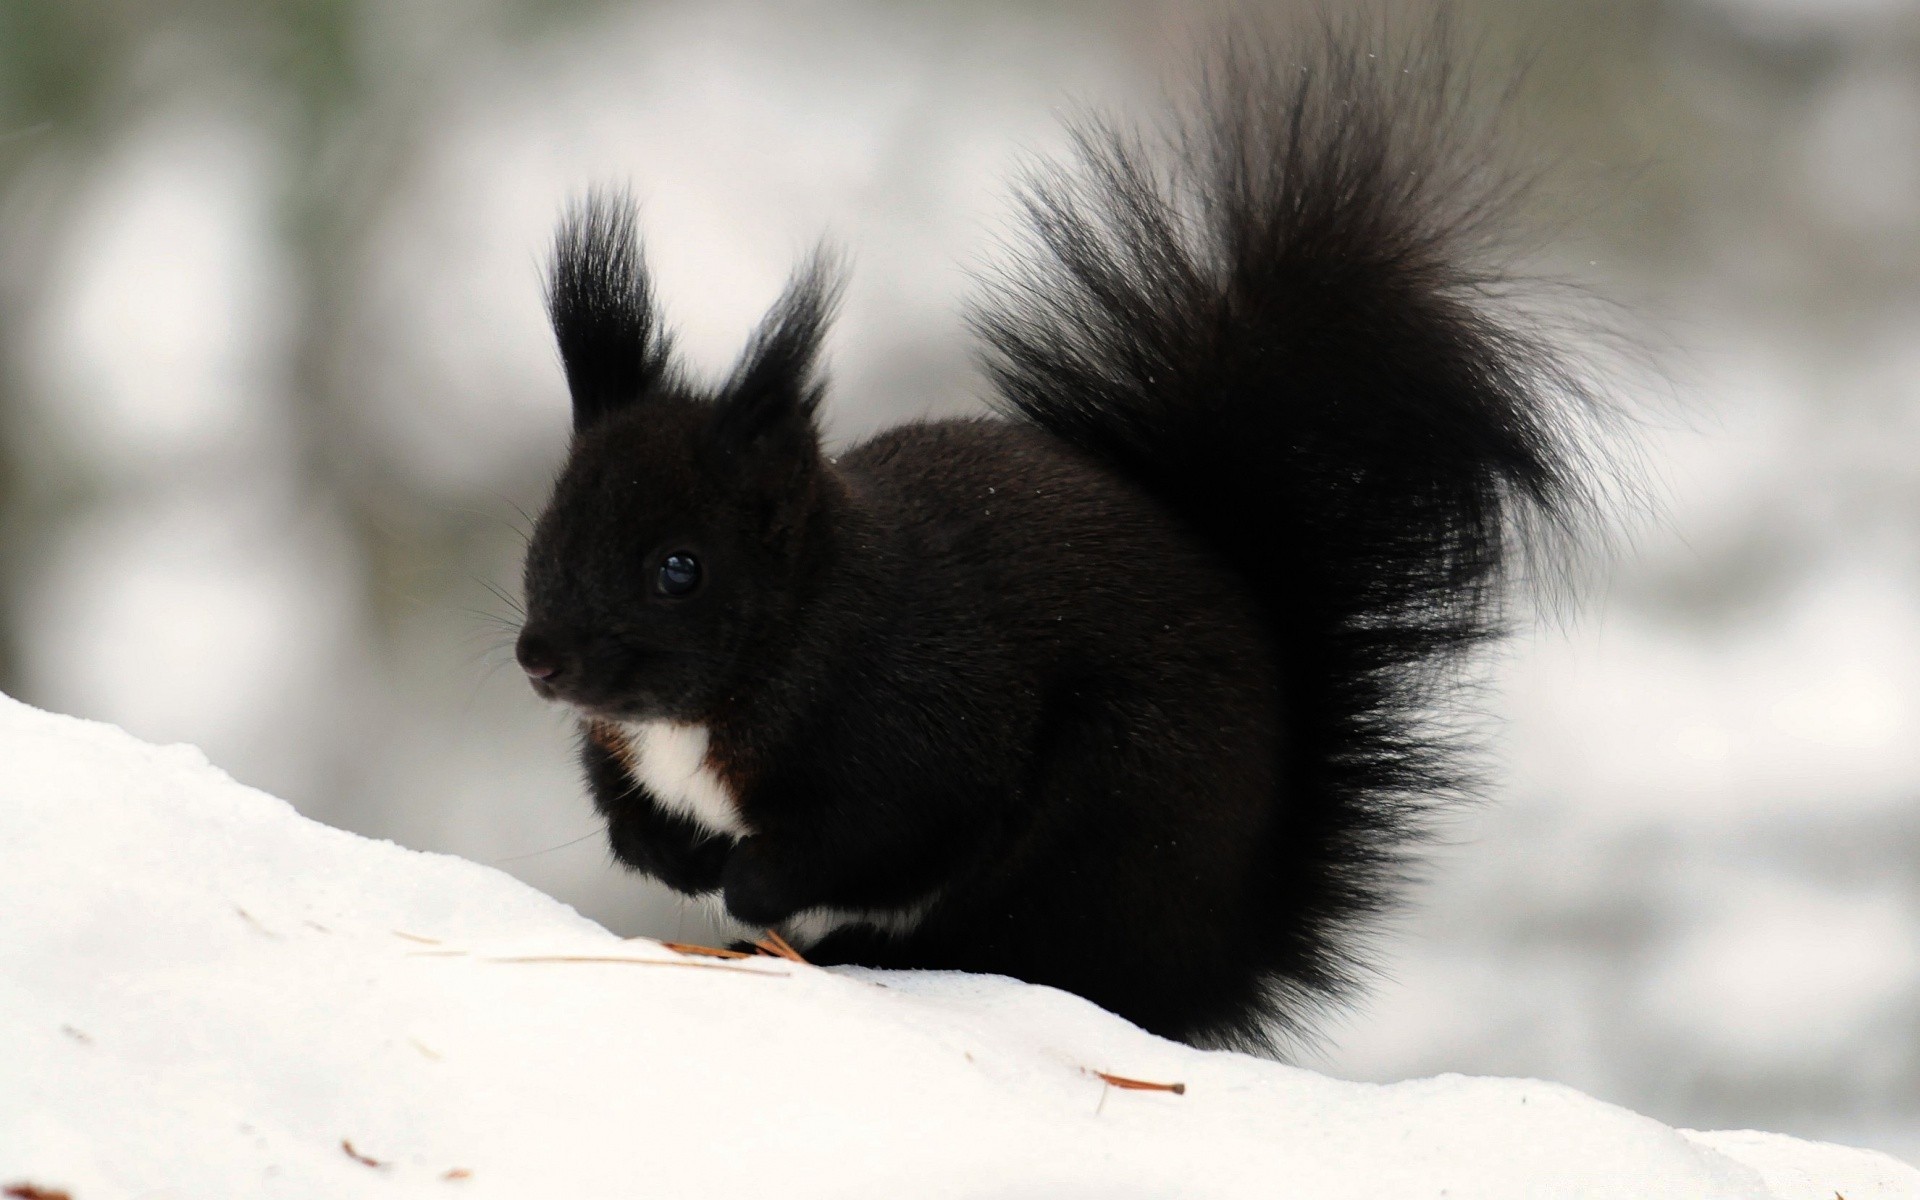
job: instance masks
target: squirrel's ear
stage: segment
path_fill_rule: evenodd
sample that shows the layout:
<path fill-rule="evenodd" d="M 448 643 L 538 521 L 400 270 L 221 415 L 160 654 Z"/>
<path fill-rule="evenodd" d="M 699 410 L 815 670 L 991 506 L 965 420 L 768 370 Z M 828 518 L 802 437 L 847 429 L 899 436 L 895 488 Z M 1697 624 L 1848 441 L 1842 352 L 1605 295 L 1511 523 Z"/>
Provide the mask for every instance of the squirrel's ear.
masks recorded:
<path fill-rule="evenodd" d="M 810 442 L 814 437 L 813 416 L 824 391 L 817 369 L 822 339 L 840 290 L 837 265 L 826 251 L 816 251 L 799 269 L 751 339 L 747 349 L 721 393 L 712 431 L 716 448 L 731 456 L 772 440 L 786 440 L 773 435 L 803 435 Z"/>
<path fill-rule="evenodd" d="M 571 395 L 575 432 L 581 432 L 609 413 L 638 401 L 668 371 L 669 337 L 659 329 L 655 304 L 639 241 L 634 201 L 624 190 L 595 190 L 569 206 L 556 232 L 547 286 L 547 304 Z"/>

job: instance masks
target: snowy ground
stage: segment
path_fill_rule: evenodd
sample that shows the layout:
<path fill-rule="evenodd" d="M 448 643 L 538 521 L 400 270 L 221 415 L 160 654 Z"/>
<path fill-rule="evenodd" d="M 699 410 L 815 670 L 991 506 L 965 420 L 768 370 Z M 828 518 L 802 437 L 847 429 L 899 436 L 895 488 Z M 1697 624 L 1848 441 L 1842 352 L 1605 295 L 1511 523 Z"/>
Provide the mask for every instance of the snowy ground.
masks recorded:
<path fill-rule="evenodd" d="M 1680 1132 L 1554 1084 L 1454 1076 L 1382 1086 L 1341 1082 L 1244 1056 L 1196 1051 L 1149 1036 L 1071 996 L 1002 979 L 825 971 L 774 959 L 734 962 L 682 957 L 651 941 L 624 941 L 492 868 L 368 840 L 307 821 L 282 802 L 233 783 L 189 747 L 153 748 L 111 729 L 0 701 L 0 1185 L 64 1190 L 76 1200 L 129 1196 L 1009 1197 L 1366 1196 L 1791 1198 L 1797 1200 L 1920 1198 L 1920 1172 L 1877 1154 L 1759 1134 Z M 1185 1086 L 1183 1094 L 1115 1088 L 1096 1073 Z"/>

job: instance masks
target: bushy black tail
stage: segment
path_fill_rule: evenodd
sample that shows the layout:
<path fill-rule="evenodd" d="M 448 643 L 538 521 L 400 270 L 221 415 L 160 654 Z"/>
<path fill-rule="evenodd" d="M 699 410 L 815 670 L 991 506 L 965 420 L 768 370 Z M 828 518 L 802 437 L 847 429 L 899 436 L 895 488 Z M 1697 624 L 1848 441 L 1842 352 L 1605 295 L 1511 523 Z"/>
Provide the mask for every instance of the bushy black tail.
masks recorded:
<path fill-rule="evenodd" d="M 1247 579 L 1265 608 L 1278 649 L 1288 758 L 1273 856 L 1270 965 L 1280 1018 L 1352 982 L 1357 927 L 1392 897 L 1426 813 L 1467 784 L 1457 741 L 1433 715 L 1465 652 L 1500 625 L 1500 583 L 1525 531 L 1577 525 L 1593 497 L 1582 439 L 1594 401 L 1576 372 L 1502 304 L 1514 281 L 1495 256 L 1516 189 L 1494 167 L 1491 118 L 1458 66 L 1444 20 L 1398 51 L 1329 26 L 1268 60 L 1229 54 L 1207 77 L 1203 109 L 1159 143 L 1100 124 L 1081 129 L 1073 163 L 1039 172 L 1024 195 L 1040 252 L 995 288 L 975 315 L 1005 407 L 1108 462 L 1155 493 Z"/>

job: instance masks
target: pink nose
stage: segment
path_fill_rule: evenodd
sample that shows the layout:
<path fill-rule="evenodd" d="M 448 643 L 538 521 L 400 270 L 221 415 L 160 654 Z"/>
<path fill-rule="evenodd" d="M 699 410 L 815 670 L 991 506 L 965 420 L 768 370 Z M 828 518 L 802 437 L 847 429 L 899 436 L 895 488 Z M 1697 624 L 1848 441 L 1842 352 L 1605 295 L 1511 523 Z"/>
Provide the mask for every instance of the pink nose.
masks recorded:
<path fill-rule="evenodd" d="M 516 644 L 515 655 L 524 672 L 531 680 L 542 683 L 551 681 L 562 674 L 565 657 L 552 643 L 550 638 L 541 634 L 523 630 Z"/>

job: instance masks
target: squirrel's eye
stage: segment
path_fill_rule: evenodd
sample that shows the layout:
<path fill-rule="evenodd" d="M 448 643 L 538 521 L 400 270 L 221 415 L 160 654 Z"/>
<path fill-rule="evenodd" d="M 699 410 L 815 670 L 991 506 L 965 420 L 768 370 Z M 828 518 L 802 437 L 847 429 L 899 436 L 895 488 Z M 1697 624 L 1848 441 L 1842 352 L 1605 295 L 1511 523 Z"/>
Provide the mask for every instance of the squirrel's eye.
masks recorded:
<path fill-rule="evenodd" d="M 671 597 L 683 597 L 692 593 L 699 585 L 701 578 L 701 569 L 699 563 L 692 555 L 682 552 L 675 552 L 665 557 L 658 571 L 655 586 L 661 594 Z"/>

